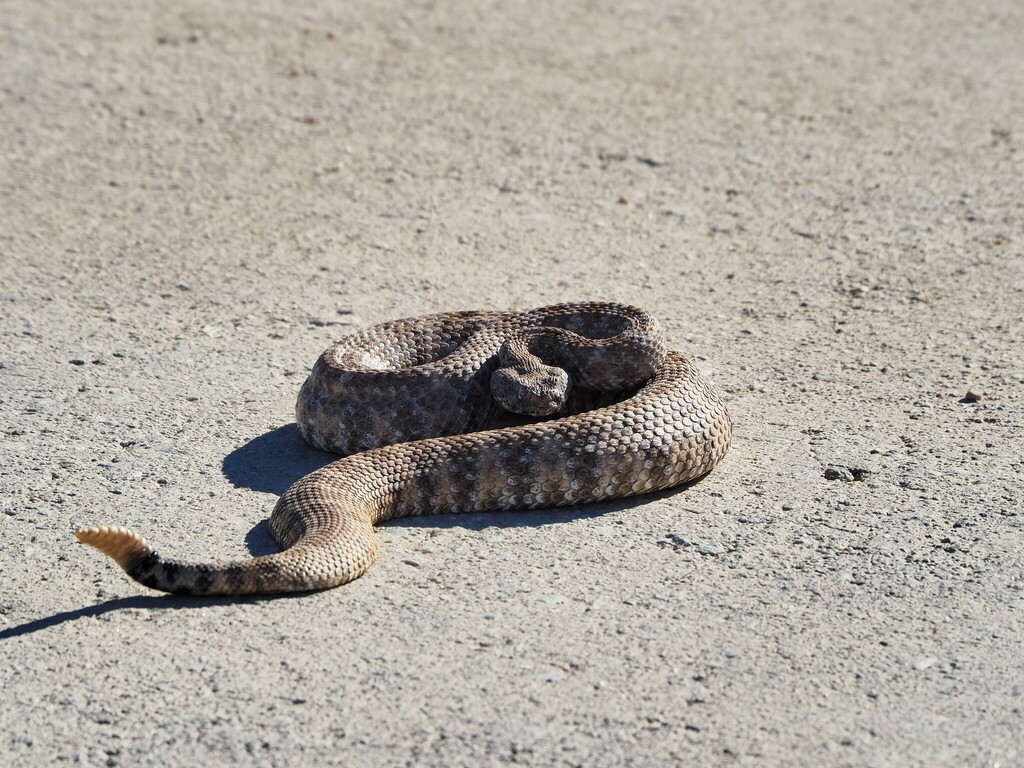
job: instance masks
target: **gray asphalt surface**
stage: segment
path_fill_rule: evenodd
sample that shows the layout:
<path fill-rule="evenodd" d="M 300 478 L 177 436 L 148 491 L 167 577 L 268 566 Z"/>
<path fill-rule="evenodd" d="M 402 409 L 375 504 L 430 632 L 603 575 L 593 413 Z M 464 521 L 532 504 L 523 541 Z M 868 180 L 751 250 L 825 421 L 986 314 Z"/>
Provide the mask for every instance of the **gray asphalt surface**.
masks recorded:
<path fill-rule="evenodd" d="M 27 2 L 0 3 L 0 452 L 0 766 L 183 766 L 1024 766 L 1024 525 L 1021 517 L 1024 380 L 1024 10 L 1018 2 L 525 3 Z M 384 527 L 379 564 L 359 582 L 319 594 L 268 600 L 184 599 L 150 593 L 70 535 L 77 525 L 128 524 L 169 555 L 202 560 L 274 551 L 264 520 L 279 492 L 330 457 L 304 445 L 293 424 L 293 402 L 308 367 L 332 340 L 366 325 L 421 313 L 470 308 L 525 308 L 594 298 L 645 306 L 727 395 L 737 428 L 733 452 L 709 478 L 678 493 L 559 511 L 425 518 Z"/>

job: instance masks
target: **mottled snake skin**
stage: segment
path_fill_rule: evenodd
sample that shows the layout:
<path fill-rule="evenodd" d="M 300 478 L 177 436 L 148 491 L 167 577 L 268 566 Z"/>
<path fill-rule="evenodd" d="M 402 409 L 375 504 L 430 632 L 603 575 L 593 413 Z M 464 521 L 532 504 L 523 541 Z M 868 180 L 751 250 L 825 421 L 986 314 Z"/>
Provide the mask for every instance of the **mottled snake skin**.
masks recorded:
<path fill-rule="evenodd" d="M 141 537 L 123 528 L 104 526 L 79 529 L 75 536 L 111 556 L 132 578 L 154 589 L 177 593 L 230 595 L 303 591 L 333 587 L 360 577 L 374 562 L 378 545 L 373 525 L 386 520 L 421 514 L 553 507 L 645 493 L 688 482 L 710 471 L 728 451 L 731 435 L 730 418 L 719 394 L 683 355 L 666 349 L 659 323 L 642 309 L 614 303 L 557 304 L 527 312 L 454 312 L 384 323 L 342 339 L 321 355 L 300 393 L 296 409 L 298 426 L 307 440 L 318 447 L 348 455 L 300 479 L 282 495 L 271 514 L 270 529 L 284 551 L 232 563 L 190 564 L 162 558 Z M 534 422 L 495 427 L 516 420 L 511 413 L 531 416 Z"/>

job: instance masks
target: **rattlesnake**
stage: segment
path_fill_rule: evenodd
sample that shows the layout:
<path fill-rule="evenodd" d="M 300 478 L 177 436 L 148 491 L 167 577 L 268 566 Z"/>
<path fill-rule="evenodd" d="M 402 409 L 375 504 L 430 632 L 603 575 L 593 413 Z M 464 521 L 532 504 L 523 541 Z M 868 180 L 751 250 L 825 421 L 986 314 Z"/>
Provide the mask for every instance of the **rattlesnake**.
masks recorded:
<path fill-rule="evenodd" d="M 341 585 L 366 573 L 378 551 L 373 525 L 389 519 L 432 513 L 525 509 L 573 504 L 655 491 L 692 480 L 710 471 L 728 451 L 732 425 L 720 395 L 684 356 L 667 348 L 658 322 L 643 310 L 618 303 L 557 304 L 523 313 L 479 311 L 446 313 L 384 323 L 341 340 L 321 355 L 299 395 L 296 412 L 301 434 L 315 446 L 348 455 L 298 480 L 280 498 L 270 517 L 270 529 L 284 551 L 227 564 L 189 564 L 161 558 L 143 538 L 121 527 L 104 526 L 79 529 L 75 536 L 112 557 L 132 578 L 153 589 L 188 594 L 242 594 L 305 591 Z M 534 422 L 509 424 L 512 412 L 532 416 Z"/>

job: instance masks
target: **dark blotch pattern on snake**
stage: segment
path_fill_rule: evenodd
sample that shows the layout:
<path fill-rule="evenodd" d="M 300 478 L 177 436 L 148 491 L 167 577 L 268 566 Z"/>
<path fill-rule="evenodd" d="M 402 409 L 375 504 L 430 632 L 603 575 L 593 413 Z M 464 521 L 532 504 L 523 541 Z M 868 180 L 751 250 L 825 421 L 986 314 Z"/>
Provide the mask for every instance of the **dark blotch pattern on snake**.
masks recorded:
<path fill-rule="evenodd" d="M 730 444 L 731 423 L 720 395 L 682 354 L 667 349 L 659 323 L 643 310 L 618 303 L 559 304 L 522 313 L 479 311 L 445 313 L 385 323 L 344 338 L 321 355 L 299 395 L 296 420 L 303 435 L 313 446 L 347 455 L 297 481 L 278 500 L 269 524 L 282 552 L 229 563 L 195 564 L 164 559 L 137 534 L 116 526 L 81 528 L 75 536 L 111 556 L 133 578 L 148 587 L 174 593 L 235 595 L 316 590 L 347 583 L 368 571 L 379 548 L 373 525 L 386 520 L 421 514 L 527 509 L 584 503 L 665 489 L 703 476 L 723 458 Z"/>

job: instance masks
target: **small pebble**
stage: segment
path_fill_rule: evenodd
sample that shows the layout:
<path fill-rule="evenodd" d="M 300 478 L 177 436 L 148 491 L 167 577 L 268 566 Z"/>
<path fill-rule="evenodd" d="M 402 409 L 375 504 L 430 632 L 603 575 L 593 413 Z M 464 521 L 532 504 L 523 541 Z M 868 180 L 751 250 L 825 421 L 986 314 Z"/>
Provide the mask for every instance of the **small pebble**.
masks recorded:
<path fill-rule="evenodd" d="M 984 394 L 976 392 L 972 390 L 968 390 L 963 399 L 964 401 L 969 402 L 978 402 L 984 399 Z"/>
<path fill-rule="evenodd" d="M 702 543 L 697 545 L 695 551 L 700 554 L 713 556 L 723 554 L 726 550 L 723 545 L 716 543 Z"/>
<path fill-rule="evenodd" d="M 853 474 L 847 467 L 837 467 L 833 466 L 826 469 L 824 473 L 825 480 L 840 480 L 846 482 L 853 482 L 854 478 Z"/>

